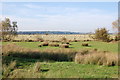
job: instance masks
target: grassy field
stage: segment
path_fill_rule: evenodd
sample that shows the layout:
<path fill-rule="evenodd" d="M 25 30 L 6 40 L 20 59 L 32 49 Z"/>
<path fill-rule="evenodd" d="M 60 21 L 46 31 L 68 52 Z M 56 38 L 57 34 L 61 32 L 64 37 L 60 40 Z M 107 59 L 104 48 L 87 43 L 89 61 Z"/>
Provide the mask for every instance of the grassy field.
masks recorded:
<path fill-rule="evenodd" d="M 77 50 L 88 49 L 97 49 L 103 51 L 109 51 L 115 53 L 119 52 L 118 51 L 118 43 L 117 42 L 115 43 L 109 43 L 97 41 L 90 41 L 86 42 L 91 46 L 86 47 L 82 46 L 82 43 L 85 43 L 81 41 L 82 42 L 70 42 L 71 46 L 70 44 L 70 49 L 76 50 L 79 51 Z M 48 46 L 38 47 L 38 43 L 39 44 L 42 42 L 12 42 L 13 43 L 14 43 L 23 47 L 29 48 L 32 49 L 38 49 L 43 50 L 47 48 L 54 48 L 52 49 L 56 48 L 60 48 L 58 47 L 52 47 Z M 10 42 L 3 42 L 3 45 L 10 43 L 12 43 Z"/>
<path fill-rule="evenodd" d="M 3 60 L 5 64 L 10 63 L 10 61 L 16 61 L 16 67 L 14 71 L 11 72 L 17 75 L 14 76 L 14 75 L 8 77 L 15 78 L 22 78 L 20 77 L 29 78 L 118 78 L 118 66 L 107 66 L 103 65 L 85 64 L 80 64 L 76 63 L 73 61 L 55 61 L 53 60 L 41 61 L 41 59 L 35 59 L 34 56 L 30 58 L 23 57 L 3 56 Z M 70 48 L 67 48 L 74 51 L 80 51 L 86 49 L 98 49 L 100 51 L 108 51 L 112 53 L 117 53 L 118 51 L 118 44 L 117 42 L 111 43 L 102 42 L 98 41 L 90 41 L 86 42 L 91 46 L 87 46 L 87 47 L 80 45 L 85 42 L 79 41 L 81 42 L 70 42 Z M 40 42 L 4 42 L 1 44 L 6 45 L 10 43 L 14 43 L 20 46 L 21 47 L 33 50 L 37 49 L 42 51 L 43 50 L 51 49 L 55 50 L 60 48 L 58 47 L 54 47 L 46 46 L 38 47 L 38 44 L 42 43 Z M 40 71 L 36 72 L 33 72 L 34 68 L 35 68 L 35 64 L 36 62 L 40 62 Z M 31 55 L 30 53 L 29 55 Z M 58 56 L 57 54 L 56 56 Z M 64 57 L 63 55 L 62 57 Z M 8 48 L 9 50 L 9 47 Z"/>
<path fill-rule="evenodd" d="M 11 60 L 16 60 L 17 62 L 18 71 L 19 70 L 21 70 L 21 74 L 18 74 L 20 75 L 15 77 L 19 77 L 18 78 L 23 76 L 27 78 L 36 78 L 34 77 L 41 78 L 117 78 L 118 76 L 118 66 L 109 67 L 107 66 L 92 65 L 82 64 L 77 64 L 74 62 L 40 62 L 41 69 L 40 71 L 33 74 L 34 73 L 30 73 L 32 72 L 34 67 L 34 63 L 37 61 L 39 61 L 39 59 L 28 59 L 22 58 L 24 59 L 11 57 L 6 57 L 6 59 Z"/>

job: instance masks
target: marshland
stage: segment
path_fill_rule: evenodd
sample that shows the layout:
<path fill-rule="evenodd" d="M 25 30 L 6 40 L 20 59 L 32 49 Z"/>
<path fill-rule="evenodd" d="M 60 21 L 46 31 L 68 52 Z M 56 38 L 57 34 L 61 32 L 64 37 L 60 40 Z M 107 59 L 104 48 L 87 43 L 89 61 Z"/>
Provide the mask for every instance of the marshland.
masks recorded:
<path fill-rule="evenodd" d="M 116 5 L 117 3 L 80 3 L 74 3 L 72 4 L 67 2 L 63 3 L 55 3 L 49 2 L 45 3 L 38 2 L 40 3 L 23 3 L 11 3 L 4 3 L 4 9 L 3 11 L 6 17 L 0 21 L 0 28 L 1 30 L 0 35 L 1 47 L 2 53 L 1 51 L 2 61 L 1 59 L 2 65 L 2 78 L 92 78 L 118 78 L 118 71 L 119 61 L 118 56 L 119 52 L 119 48 L 118 44 L 120 40 L 120 31 L 117 18 L 110 15 L 114 15 L 110 13 L 106 14 L 104 11 L 109 11 L 110 6 L 105 6 L 108 5 Z M 16 17 L 12 15 L 13 13 L 11 12 L 12 17 L 8 15 L 9 11 L 5 5 L 8 5 L 11 9 L 15 4 L 15 12 L 17 12 Z M 85 9 L 81 10 L 79 7 L 81 6 L 85 8 L 85 4 L 87 7 L 89 4 L 88 12 L 84 12 Z M 32 32 L 33 31 L 37 33 L 32 33 L 26 34 L 27 30 Z M 25 12 L 21 13 L 20 10 L 22 11 L 24 7 Z M 46 33 L 42 33 L 42 29 L 46 31 Z M 97 10 L 92 8 L 94 7 L 99 8 Z M 104 10 L 102 14 L 99 10 Z M 40 14 L 35 17 L 35 13 Z M 71 31 L 66 33 L 66 30 Z M 101 27 L 103 26 L 109 26 L 107 27 Z M 20 34 L 20 32 L 23 33 L 25 34 Z M 107 8 L 103 8 L 103 6 L 106 7 Z M 111 6 L 116 8 L 115 6 Z M 58 31 L 62 31 L 62 33 Z M 95 5 L 98 4 L 98 6 Z M 103 15 L 104 12 L 104 17 Z M 22 16 L 20 17 L 17 16 Z"/>

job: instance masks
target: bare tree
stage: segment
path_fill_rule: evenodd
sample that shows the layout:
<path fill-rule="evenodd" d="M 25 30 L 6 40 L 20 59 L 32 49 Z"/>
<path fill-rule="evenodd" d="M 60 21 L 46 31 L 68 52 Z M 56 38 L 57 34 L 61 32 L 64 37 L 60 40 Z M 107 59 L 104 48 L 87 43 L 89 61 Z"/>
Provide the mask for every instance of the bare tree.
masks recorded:
<path fill-rule="evenodd" d="M 120 30 L 120 20 L 117 20 L 113 22 L 112 25 L 113 29 L 117 29 L 119 34 Z"/>
<path fill-rule="evenodd" d="M 117 31 L 117 36 L 115 36 L 115 40 L 117 41 L 120 40 L 120 19 L 117 20 L 112 23 L 113 30 L 114 29 L 118 30 Z"/>

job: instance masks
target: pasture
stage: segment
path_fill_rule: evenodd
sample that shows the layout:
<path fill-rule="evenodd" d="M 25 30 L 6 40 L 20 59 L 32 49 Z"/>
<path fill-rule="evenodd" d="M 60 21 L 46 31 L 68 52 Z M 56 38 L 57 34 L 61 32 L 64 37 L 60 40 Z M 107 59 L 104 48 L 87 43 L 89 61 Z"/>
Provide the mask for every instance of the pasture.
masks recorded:
<path fill-rule="evenodd" d="M 39 47 L 38 45 L 44 43 L 42 42 L 2 42 L 3 49 L 3 66 L 8 69 L 8 72 L 4 72 L 3 75 L 4 78 L 8 77 L 11 78 L 22 78 L 20 77 L 27 78 L 118 78 L 118 66 L 117 59 L 116 55 L 118 54 L 118 42 L 106 42 L 96 41 L 90 40 L 92 41 L 87 41 L 79 40 L 77 37 L 76 39 L 80 41 L 75 42 L 71 41 L 70 43 L 69 41 L 69 47 L 67 48 L 62 48 L 58 46 L 43 46 Z M 85 63 L 79 63 L 75 62 L 76 57 L 75 59 L 76 54 L 81 53 L 79 52 L 83 51 L 84 55 L 82 55 L 78 56 L 78 58 L 85 59 Z M 88 52 L 87 54 L 86 51 L 87 50 L 92 50 L 92 51 L 95 55 L 95 56 Z M 88 46 L 82 46 L 83 43 L 86 43 L 90 45 Z M 88 55 L 89 59 L 83 57 Z M 49 44 L 50 43 L 52 39 L 48 41 L 46 40 Z M 55 43 L 61 44 L 61 42 L 57 42 Z M 91 63 L 89 63 L 89 61 L 94 61 Z M 88 60 L 88 63 L 86 63 L 86 60 Z M 12 68 L 10 67 L 9 69 L 9 66 L 12 66 Z M 25 35 L 23 36 L 28 36 L 29 35 Z M 48 35 L 43 35 L 46 36 L 50 36 Z M 86 38 L 86 40 L 88 39 L 90 38 Z M 22 38 L 23 39 L 25 37 L 22 37 Z M 17 38 L 20 39 L 20 38 L 21 37 Z M 67 39 L 69 39 L 68 36 Z M 102 54 L 99 53 L 103 52 L 102 53 Z M 39 62 L 39 64 L 36 63 Z M 5 66 L 8 65 L 8 67 Z M 37 72 L 34 71 L 38 70 L 37 71 Z M 93 51 L 96 50 L 98 51 Z M 107 64 L 106 62 L 107 59 Z"/>
<path fill-rule="evenodd" d="M 84 49 L 97 49 L 101 51 L 109 51 L 115 53 L 119 52 L 118 51 L 118 43 L 117 42 L 113 43 L 109 43 L 97 41 L 91 41 L 85 42 L 81 41 L 79 42 L 70 42 L 70 44 L 71 44 L 69 49 L 76 50 L 76 51 Z M 48 46 L 38 47 L 38 45 L 42 42 L 3 42 L 3 45 L 10 43 L 14 43 L 22 47 L 24 47 L 32 49 L 38 49 L 43 50 L 47 48 L 51 48 L 53 49 L 56 48 L 55 49 L 60 47 L 55 47 Z M 83 44 L 81 43 L 88 43 L 90 46 L 85 47 L 81 45 Z"/>
<path fill-rule="evenodd" d="M 15 76 L 9 76 L 12 78 L 22 78 L 20 77 L 27 78 L 118 78 L 118 66 L 109 67 L 107 66 L 92 65 L 88 64 L 77 64 L 74 62 L 52 62 L 54 61 L 48 62 L 42 62 L 38 60 L 40 59 L 26 59 L 24 58 L 20 59 L 22 58 L 8 57 L 4 58 L 7 59 L 11 61 L 11 60 L 15 60 L 17 61 L 17 65 L 18 69 L 15 69 L 17 70 L 13 72 L 19 73 Z M 33 72 L 35 66 L 35 62 L 36 62 L 39 61 L 40 63 L 41 71 L 37 72 Z"/>

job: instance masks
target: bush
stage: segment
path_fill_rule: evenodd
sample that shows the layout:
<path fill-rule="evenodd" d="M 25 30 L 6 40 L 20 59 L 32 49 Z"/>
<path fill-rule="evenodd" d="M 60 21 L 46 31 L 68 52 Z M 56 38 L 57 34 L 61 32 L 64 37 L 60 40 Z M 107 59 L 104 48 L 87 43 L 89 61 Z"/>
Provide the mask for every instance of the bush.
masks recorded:
<path fill-rule="evenodd" d="M 87 50 L 83 50 L 79 52 L 79 54 L 84 55 L 88 54 L 90 52 Z"/>
<path fill-rule="evenodd" d="M 66 42 L 66 44 L 71 44 L 68 42 Z"/>
<path fill-rule="evenodd" d="M 21 42 L 21 40 L 12 40 L 12 42 Z"/>
<path fill-rule="evenodd" d="M 33 72 L 34 71 L 35 72 L 39 72 L 40 70 L 40 62 L 36 62 L 34 66 Z"/>
<path fill-rule="evenodd" d="M 80 53 L 77 53 L 75 57 L 75 61 L 76 63 L 85 64 L 94 64 L 97 65 L 95 64 L 100 65 L 115 66 L 116 65 L 117 67 L 118 63 L 118 55 L 113 53 L 111 53 L 105 52 L 107 53 L 101 52 L 96 52 L 92 51 L 94 52 L 87 52 L 87 54 L 84 54 L 84 55 Z"/>
<path fill-rule="evenodd" d="M 3 72 L 3 78 L 6 77 L 11 76 L 11 72 L 16 68 L 16 61 L 11 61 L 9 65 L 3 64 L 3 66 L 2 64 L 3 68 L 2 74 Z"/>
<path fill-rule="evenodd" d="M 29 40 L 26 42 L 34 42 L 34 40 Z"/>
<path fill-rule="evenodd" d="M 66 42 L 62 41 L 62 44 L 69 44 L 69 42 Z"/>
<path fill-rule="evenodd" d="M 88 43 L 82 43 L 82 46 L 89 46 Z"/>
<path fill-rule="evenodd" d="M 50 42 L 61 42 L 58 40 L 53 40 Z"/>
<path fill-rule="evenodd" d="M 119 41 L 120 39 L 120 35 L 116 35 L 118 36 L 115 36 L 115 41 Z"/>
<path fill-rule="evenodd" d="M 63 37 L 61 40 L 61 41 L 66 42 L 67 40 L 67 38 Z"/>
<path fill-rule="evenodd" d="M 90 41 L 92 40 L 86 39 L 88 40 L 82 40 L 85 42 Z"/>
<path fill-rule="evenodd" d="M 49 43 L 49 46 L 58 47 L 60 45 L 57 43 Z"/>
<path fill-rule="evenodd" d="M 43 38 L 37 35 L 36 37 L 36 41 L 43 42 L 45 40 Z"/>
<path fill-rule="evenodd" d="M 73 40 L 73 42 L 78 42 L 78 40 Z"/>
<path fill-rule="evenodd" d="M 95 39 L 106 42 L 109 42 L 109 39 L 110 37 L 107 30 L 105 29 L 107 28 L 103 28 L 99 29 L 99 27 L 95 32 Z"/>
<path fill-rule="evenodd" d="M 48 46 L 50 44 L 48 42 L 45 42 L 41 43 L 41 46 Z"/>
<path fill-rule="evenodd" d="M 50 61 L 48 60 L 57 61 L 73 61 L 74 57 L 75 57 L 76 51 L 69 49 L 59 48 L 61 49 L 48 49 L 48 48 L 43 50 L 39 50 L 35 49 L 34 51 L 34 49 L 30 50 L 32 49 L 23 48 L 17 45 L 13 44 L 8 44 L 10 45 L 4 45 L 2 50 L 3 64 L 5 62 L 6 64 L 4 57 L 9 56 L 18 58 L 16 57 L 21 58 L 23 58 L 28 59 L 26 58 L 30 59 L 28 58 L 33 59 L 38 59 L 42 61 Z"/>
<path fill-rule="evenodd" d="M 40 45 L 39 43 L 38 47 L 42 47 L 41 43 Z"/>
<path fill-rule="evenodd" d="M 61 44 L 60 47 L 63 48 L 69 48 L 69 45 L 67 44 Z"/>

